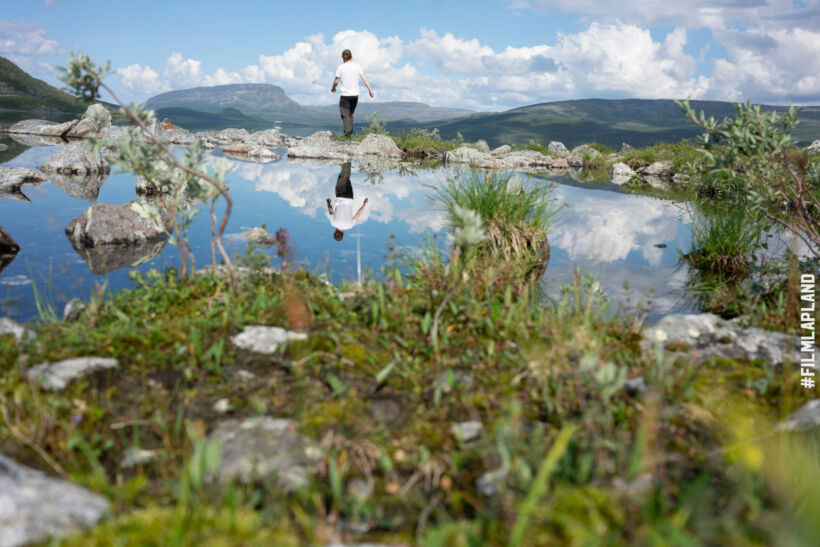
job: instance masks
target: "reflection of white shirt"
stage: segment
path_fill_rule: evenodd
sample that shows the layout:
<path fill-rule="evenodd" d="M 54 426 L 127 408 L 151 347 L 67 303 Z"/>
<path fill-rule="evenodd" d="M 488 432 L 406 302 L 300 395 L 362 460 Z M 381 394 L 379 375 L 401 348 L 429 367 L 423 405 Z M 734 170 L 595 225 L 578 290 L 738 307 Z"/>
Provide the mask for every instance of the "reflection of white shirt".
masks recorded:
<path fill-rule="evenodd" d="M 348 61 L 339 65 L 336 70 L 335 77 L 340 79 L 339 84 L 341 96 L 359 96 L 359 87 L 358 82 L 359 76 L 363 75 L 363 71 L 360 65 L 352 61 Z"/>
<path fill-rule="evenodd" d="M 356 224 L 356 220 L 353 217 L 354 200 L 349 198 L 336 197 L 333 206 L 333 212 L 330 216 L 330 221 L 333 227 L 343 231 L 350 229 Z"/>

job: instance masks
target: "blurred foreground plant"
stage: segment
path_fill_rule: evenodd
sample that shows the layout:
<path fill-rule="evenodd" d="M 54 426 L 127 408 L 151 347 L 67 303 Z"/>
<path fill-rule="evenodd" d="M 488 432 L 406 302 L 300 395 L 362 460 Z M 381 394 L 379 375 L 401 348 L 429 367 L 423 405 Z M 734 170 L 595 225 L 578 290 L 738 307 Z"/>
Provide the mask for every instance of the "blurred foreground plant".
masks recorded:
<path fill-rule="evenodd" d="M 182 264 L 181 275 L 187 277 L 189 260 L 192 273 L 195 269 L 193 255 L 185 235 L 186 230 L 196 213 L 191 204 L 196 199 L 208 204 L 212 226 L 212 257 L 215 265 L 217 248 L 228 271 L 231 286 L 235 287 L 235 270 L 223 244 L 223 235 L 231 213 L 233 203 L 224 182 L 229 167 L 225 163 L 217 164 L 213 174 L 208 174 L 199 140 L 189 146 L 181 159 L 174 155 L 167 144 L 150 129 L 156 122 L 153 112 L 133 103 L 126 107 L 113 91 L 102 81 L 111 64 L 96 66 L 92 58 L 80 52 L 69 57 L 68 67 L 58 67 L 64 73 L 60 78 L 66 85 L 68 91 L 90 102 L 99 98 L 101 89 L 107 91 L 120 107 L 121 112 L 128 117 L 137 128 L 137 132 L 125 131 L 122 139 L 115 142 L 93 141 L 98 152 L 103 147 L 112 147 L 111 161 L 114 165 L 143 177 L 154 185 L 163 206 L 170 215 L 176 241 L 180 248 Z M 215 201 L 220 195 L 225 199 L 227 207 L 216 231 Z"/>

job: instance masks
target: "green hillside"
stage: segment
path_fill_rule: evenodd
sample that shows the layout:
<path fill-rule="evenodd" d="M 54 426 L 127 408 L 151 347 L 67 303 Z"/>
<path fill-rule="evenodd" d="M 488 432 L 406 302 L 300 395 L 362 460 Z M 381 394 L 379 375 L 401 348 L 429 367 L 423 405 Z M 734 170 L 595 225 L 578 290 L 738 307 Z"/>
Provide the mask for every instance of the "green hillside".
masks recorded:
<path fill-rule="evenodd" d="M 438 128 L 443 138 L 454 138 L 460 133 L 468 142 L 484 138 L 492 147 L 504 144 L 525 145 L 532 139 L 544 144 L 552 140 L 558 140 L 571 147 L 584 142 L 597 142 L 615 148 L 625 141 L 634 146 L 644 146 L 662 142 L 674 142 L 700 134 L 699 128 L 687 120 L 673 100 L 651 100 L 633 99 L 621 100 L 586 99 L 537 104 L 497 113 L 484 113 L 453 119 L 419 124 L 399 122 L 388 123 L 388 130 L 396 132 L 413 127 L 429 129 Z M 801 124 L 792 133 L 800 142 L 807 143 L 820 137 L 820 106 L 804 107 L 800 115 Z M 693 107 L 719 119 L 735 114 L 734 103 L 714 101 L 691 101 Z M 764 107 L 784 112 L 788 107 L 776 106 Z"/>
<path fill-rule="evenodd" d="M 4 57 L 0 57 L 0 110 L 61 112 L 66 113 L 82 113 L 88 106 L 82 101 L 44 82 L 29 75 L 15 64 Z"/>

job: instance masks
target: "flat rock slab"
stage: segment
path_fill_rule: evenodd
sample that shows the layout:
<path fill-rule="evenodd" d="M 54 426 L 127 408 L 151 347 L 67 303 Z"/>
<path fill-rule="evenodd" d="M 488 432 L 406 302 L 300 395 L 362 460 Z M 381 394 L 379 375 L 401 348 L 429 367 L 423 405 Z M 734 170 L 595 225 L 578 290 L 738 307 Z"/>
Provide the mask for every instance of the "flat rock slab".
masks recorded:
<path fill-rule="evenodd" d="M 799 337 L 752 327 L 745 328 L 724 320 L 712 314 L 675 314 L 664 317 L 656 325 L 644 328 L 644 352 L 648 351 L 652 348 L 659 348 L 677 354 L 691 353 L 698 364 L 712 357 L 723 358 L 738 358 L 751 361 L 759 358 L 776 365 L 787 362 L 797 365 L 800 360 L 800 341 Z"/>
<path fill-rule="evenodd" d="M 19 344 L 25 340 L 35 338 L 36 334 L 30 329 L 21 324 L 14 321 L 8 318 L 0 318 L 0 335 L 4 335 L 11 334 Z"/>
<path fill-rule="evenodd" d="M 49 391 L 58 391 L 64 389 L 74 380 L 100 370 L 112 368 L 118 366 L 117 360 L 112 358 L 90 357 L 80 357 L 52 363 L 44 363 L 33 366 L 26 371 L 26 376 L 29 380 L 38 382 L 42 389 Z"/>
<path fill-rule="evenodd" d="M 50 536 L 64 536 L 84 527 L 92 526 L 108 511 L 109 503 L 107 499 L 86 489 L 63 480 L 51 477 L 39 471 L 25 467 L 0 454 L 0 547 L 18 546 L 44 540 Z"/>
<path fill-rule="evenodd" d="M 292 340 L 307 340 L 307 334 L 290 331 L 280 327 L 260 326 L 249 326 L 244 328 L 242 332 L 232 337 L 232 342 L 241 349 L 263 354 L 272 354 L 277 350 L 278 346 L 285 342 Z"/>
<path fill-rule="evenodd" d="M 219 467 L 212 479 L 224 482 L 235 480 L 245 483 L 272 478 L 280 488 L 286 491 L 294 491 L 307 485 L 309 479 L 315 469 L 325 461 L 324 454 L 317 444 L 297 432 L 296 424 L 291 420 L 263 416 L 240 420 L 226 420 L 219 422 L 209 435 L 209 439 L 218 440 L 222 447 L 222 455 Z"/>
<path fill-rule="evenodd" d="M 66 136 L 69 132 L 78 122 L 78 119 L 63 123 L 57 123 L 52 121 L 35 119 L 30 119 L 18 122 L 11 126 L 7 131 L 12 134 L 26 134 L 47 136 L 60 138 Z"/>
<path fill-rule="evenodd" d="M 781 422 L 777 425 L 777 429 L 781 431 L 788 431 L 803 432 L 820 427 L 820 399 L 815 399 L 803 405 L 799 410 L 792 414 L 785 420 Z"/>

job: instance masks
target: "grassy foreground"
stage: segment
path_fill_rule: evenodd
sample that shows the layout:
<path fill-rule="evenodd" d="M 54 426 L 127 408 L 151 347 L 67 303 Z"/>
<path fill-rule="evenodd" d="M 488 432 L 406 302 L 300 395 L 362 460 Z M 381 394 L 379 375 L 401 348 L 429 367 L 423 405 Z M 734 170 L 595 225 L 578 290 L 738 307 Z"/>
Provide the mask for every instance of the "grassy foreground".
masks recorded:
<path fill-rule="evenodd" d="M 77 321 L 41 323 L 36 341 L 17 346 L 10 338 L 0 345 L 0 451 L 21 462 L 70 479 L 110 497 L 113 514 L 93 528 L 62 540 L 67 545 L 296 545 L 348 541 L 377 541 L 393 545 L 701 544 L 812 544 L 819 536 L 817 438 L 775 433 L 771 426 L 807 399 L 796 372 L 765 363 L 718 360 L 701 365 L 640 351 L 640 319 L 629 315 L 605 320 L 606 298 L 592 279 L 579 275 L 556 301 L 544 303 L 529 274 L 543 256 L 550 216 L 544 197 L 523 187 L 510 191 L 495 178 L 475 176 L 466 188 L 451 187 L 442 199 L 453 227 L 451 245 L 432 244 L 419 255 L 402 256 L 377 280 L 360 287 L 334 287 L 310 272 L 250 268 L 234 290 L 211 270 L 182 281 L 174 271 L 134 276 L 135 288 L 92 298 Z M 204 438 L 218 420 L 257 415 L 291 418 L 324 449 L 325 459 L 303 489 L 286 494 L 271 480 L 219 486 L 203 479 L 216 454 Z M 120 367 L 75 382 L 62 392 L 48 393 L 24 379 L 24 371 L 34 364 L 85 355 L 117 357 Z M 308 340 L 286 344 L 270 357 L 238 350 L 229 339 L 247 325 L 270 325 L 308 332 Z M 120 466 L 125 454 L 135 448 L 154 451 L 155 458 L 129 469 Z M 462 440 L 451 427 L 467 420 L 483 424 L 475 439 Z M 500 235 L 489 210 L 518 216 L 519 222 Z M 627 389 L 625 381 L 642 376 L 646 390 Z M 482 188 L 497 197 L 466 200 Z"/>

